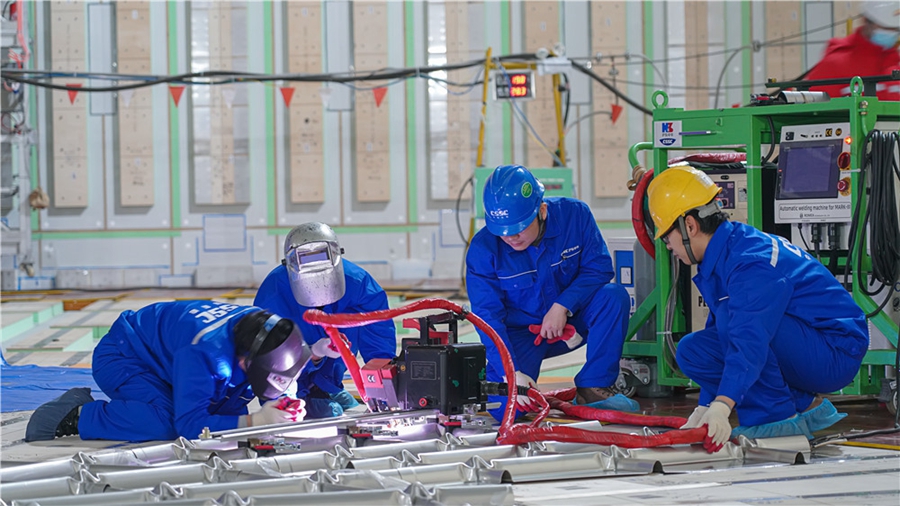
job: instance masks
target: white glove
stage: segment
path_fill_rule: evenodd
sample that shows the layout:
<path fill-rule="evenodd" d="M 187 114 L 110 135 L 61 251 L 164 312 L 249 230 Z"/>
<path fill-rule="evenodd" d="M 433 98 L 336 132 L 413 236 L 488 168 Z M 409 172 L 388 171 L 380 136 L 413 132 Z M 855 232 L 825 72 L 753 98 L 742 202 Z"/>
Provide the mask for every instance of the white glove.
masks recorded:
<path fill-rule="evenodd" d="M 247 426 L 255 426 L 276 424 L 299 421 L 303 420 L 306 414 L 304 401 L 284 398 L 267 401 L 258 411 L 247 416 Z"/>
<path fill-rule="evenodd" d="M 531 399 L 526 395 L 522 395 L 516 394 L 516 400 L 517 408 L 522 411 L 532 411 L 536 410 L 536 407 Z M 516 382 L 517 386 L 536 387 L 536 382 L 530 377 L 520 371 L 516 371 Z M 507 381 L 506 376 L 502 377 L 505 383 Z"/>
<path fill-rule="evenodd" d="M 340 357 L 340 353 L 336 347 L 335 347 L 328 336 L 319 340 L 312 345 L 311 350 L 314 357 L 326 357 L 336 359 Z"/>
<path fill-rule="evenodd" d="M 698 406 L 692 413 L 689 417 L 686 423 L 679 428 L 682 429 L 687 429 L 699 427 L 702 425 L 700 421 L 709 408 L 708 406 Z"/>
<path fill-rule="evenodd" d="M 707 435 L 715 445 L 721 445 L 728 441 L 730 437 L 732 429 L 729 420 L 729 416 L 732 410 L 728 405 L 720 401 L 713 401 L 710 405 L 706 412 L 702 416 L 699 421 L 700 425 L 708 425 L 708 431 Z"/>

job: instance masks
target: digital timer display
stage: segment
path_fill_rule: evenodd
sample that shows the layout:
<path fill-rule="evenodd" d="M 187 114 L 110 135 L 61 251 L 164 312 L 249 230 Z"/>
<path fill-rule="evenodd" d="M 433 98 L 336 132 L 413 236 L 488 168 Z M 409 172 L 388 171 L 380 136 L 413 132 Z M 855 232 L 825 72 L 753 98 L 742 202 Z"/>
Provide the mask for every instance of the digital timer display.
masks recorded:
<path fill-rule="evenodd" d="M 533 76 L 532 72 L 505 73 L 499 72 L 495 74 L 495 90 L 497 99 L 510 99 L 533 98 Z"/>

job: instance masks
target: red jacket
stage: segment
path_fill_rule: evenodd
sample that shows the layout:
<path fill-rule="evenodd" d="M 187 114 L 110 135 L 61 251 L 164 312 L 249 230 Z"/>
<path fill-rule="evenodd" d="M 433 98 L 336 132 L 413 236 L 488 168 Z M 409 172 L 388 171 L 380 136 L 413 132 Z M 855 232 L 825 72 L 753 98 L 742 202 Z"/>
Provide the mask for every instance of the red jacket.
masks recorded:
<path fill-rule="evenodd" d="M 858 76 L 871 76 L 888 74 L 895 69 L 900 69 L 900 53 L 896 48 L 886 49 L 874 44 L 861 34 L 862 26 L 851 35 L 843 38 L 834 38 L 829 41 L 828 46 L 822 59 L 810 72 L 805 79 L 810 80 L 840 78 Z M 877 83 L 877 97 L 881 100 L 900 101 L 900 80 Z M 811 91 L 825 91 L 831 97 L 849 96 L 849 85 L 843 85 L 817 86 L 811 87 Z"/>

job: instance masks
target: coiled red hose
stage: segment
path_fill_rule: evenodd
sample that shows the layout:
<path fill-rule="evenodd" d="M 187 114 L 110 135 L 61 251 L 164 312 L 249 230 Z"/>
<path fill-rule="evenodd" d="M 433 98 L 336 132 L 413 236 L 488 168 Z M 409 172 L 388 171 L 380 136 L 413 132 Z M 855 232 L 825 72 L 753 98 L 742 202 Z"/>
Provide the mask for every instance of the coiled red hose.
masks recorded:
<path fill-rule="evenodd" d="M 365 313 L 351 314 L 329 314 L 312 308 L 304 313 L 304 320 L 309 323 L 322 326 L 340 353 L 362 398 L 367 401 L 358 363 L 349 348 L 340 337 L 337 328 L 356 327 L 422 310 L 437 309 L 454 312 L 464 317 L 491 339 L 499 352 L 508 387 L 507 402 L 496 441 L 501 444 L 521 444 L 533 441 L 546 440 L 614 445 L 626 448 L 638 448 L 697 443 L 703 441 L 707 431 L 705 427 L 683 430 L 673 430 L 659 435 L 647 436 L 607 432 L 589 431 L 566 426 L 539 427 L 551 408 L 560 409 L 565 413 L 587 419 L 642 426 L 657 426 L 677 428 L 687 422 L 685 418 L 648 416 L 574 405 L 568 402 L 575 397 L 575 389 L 558 390 L 545 395 L 535 388 L 528 389 L 528 397 L 540 407 L 532 423 L 514 425 L 516 402 L 515 370 L 511 356 L 503 341 L 493 328 L 476 315 L 465 310 L 457 304 L 444 299 L 421 299 L 402 307 Z"/>
<path fill-rule="evenodd" d="M 654 170 L 649 170 L 642 175 L 635 189 L 632 204 L 632 222 L 635 233 L 640 243 L 651 258 L 655 259 L 655 248 L 653 240 L 648 231 L 645 222 L 643 206 L 647 187 L 652 180 L 654 175 Z"/>

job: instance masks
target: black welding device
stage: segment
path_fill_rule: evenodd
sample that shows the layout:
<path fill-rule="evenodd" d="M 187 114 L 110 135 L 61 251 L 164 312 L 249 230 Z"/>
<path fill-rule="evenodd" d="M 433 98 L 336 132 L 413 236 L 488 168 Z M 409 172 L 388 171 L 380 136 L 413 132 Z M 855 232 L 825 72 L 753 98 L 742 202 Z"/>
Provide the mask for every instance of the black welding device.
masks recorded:
<path fill-rule="evenodd" d="M 474 413 L 484 409 L 487 397 L 483 383 L 486 372 L 486 354 L 484 345 L 480 343 L 457 343 L 457 324 L 463 317 L 452 312 L 447 312 L 418 318 L 404 319 L 403 327 L 418 329 L 421 335 L 417 338 L 405 338 L 401 340 L 401 352 L 396 359 L 372 359 L 361 368 L 361 376 L 368 398 L 368 405 L 372 412 L 425 409 L 436 409 L 445 415 Z M 447 331 L 438 331 L 435 325 L 448 325 Z"/>

